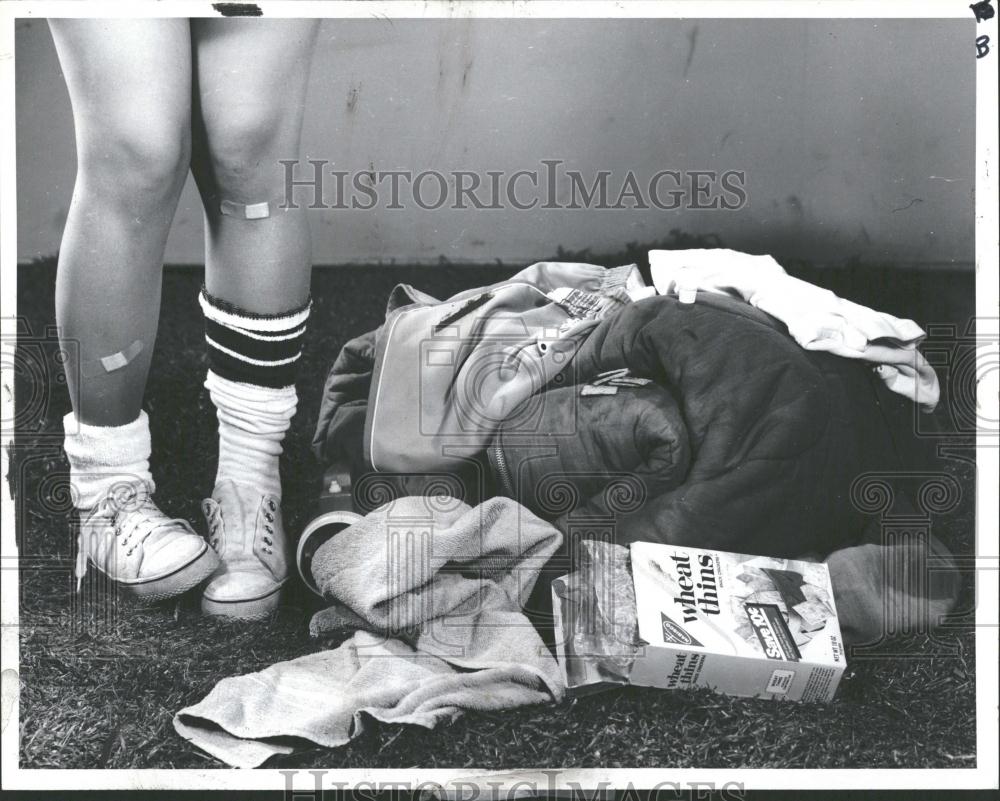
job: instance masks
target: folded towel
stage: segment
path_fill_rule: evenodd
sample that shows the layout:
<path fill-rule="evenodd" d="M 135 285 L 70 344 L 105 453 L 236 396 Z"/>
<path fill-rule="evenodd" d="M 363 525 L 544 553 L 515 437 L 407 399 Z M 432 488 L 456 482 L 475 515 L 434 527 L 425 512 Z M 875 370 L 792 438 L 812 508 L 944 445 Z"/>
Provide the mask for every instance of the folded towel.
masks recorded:
<path fill-rule="evenodd" d="M 841 298 L 830 291 L 788 275 L 772 257 L 752 255 L 726 249 L 650 250 L 651 275 L 657 291 L 662 294 L 674 293 L 683 298 L 690 298 L 698 290 L 735 295 L 783 322 L 791 335 L 801 346 L 809 350 L 827 351 L 842 357 L 859 359 L 879 365 L 877 372 L 889 389 L 912 399 L 927 411 L 933 411 L 939 401 L 940 389 L 936 373 L 916 347 L 926 334 L 915 322 L 879 312 Z"/>
<path fill-rule="evenodd" d="M 379 508 L 320 547 L 312 559 L 313 580 L 332 604 L 312 618 L 312 635 L 355 629 L 352 637 L 333 651 L 324 651 L 272 666 L 260 672 L 222 680 L 202 702 L 180 711 L 173 720 L 176 731 L 194 744 L 232 766 L 255 767 L 273 755 L 293 751 L 292 738 L 301 738 L 330 748 L 344 744 L 361 732 L 365 715 L 384 722 L 416 724 L 430 728 L 469 709 L 500 709 L 561 700 L 564 688 L 558 666 L 522 609 L 541 569 L 561 544 L 561 533 L 509 499 L 495 498 L 474 508 L 450 497 L 402 497 Z"/>

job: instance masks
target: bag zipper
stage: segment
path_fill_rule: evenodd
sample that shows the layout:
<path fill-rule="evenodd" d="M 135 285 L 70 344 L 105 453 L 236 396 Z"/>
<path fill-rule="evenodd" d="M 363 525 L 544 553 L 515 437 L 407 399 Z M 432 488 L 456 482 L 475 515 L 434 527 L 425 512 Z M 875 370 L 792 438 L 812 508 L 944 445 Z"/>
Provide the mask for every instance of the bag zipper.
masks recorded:
<path fill-rule="evenodd" d="M 508 464 L 502 450 L 501 443 L 501 438 L 498 433 L 495 444 L 490 446 L 489 451 L 490 459 L 505 491 L 508 497 L 516 499 L 512 478 Z"/>

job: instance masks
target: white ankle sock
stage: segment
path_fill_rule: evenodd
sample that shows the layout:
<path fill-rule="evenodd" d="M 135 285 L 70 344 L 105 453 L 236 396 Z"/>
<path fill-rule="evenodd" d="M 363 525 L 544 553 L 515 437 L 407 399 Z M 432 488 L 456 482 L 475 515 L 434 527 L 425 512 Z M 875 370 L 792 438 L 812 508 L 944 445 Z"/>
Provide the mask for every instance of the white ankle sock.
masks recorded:
<path fill-rule="evenodd" d="M 90 509 L 106 496 L 111 488 L 119 483 L 144 481 L 150 494 L 156 489 L 149 468 L 149 460 L 151 449 L 148 417 L 143 411 L 136 420 L 120 426 L 95 426 L 79 422 L 73 412 L 64 417 L 64 429 L 67 433 L 64 442 L 64 448 L 70 464 L 70 480 L 74 506 L 79 509 Z"/>
<path fill-rule="evenodd" d="M 226 479 L 255 486 L 262 492 L 280 497 L 279 457 L 282 452 L 282 442 L 297 407 L 297 393 L 294 386 L 282 388 L 271 388 L 236 382 L 221 377 L 209 370 L 205 384 L 217 411 L 219 423 L 219 455 L 216 484 Z"/>

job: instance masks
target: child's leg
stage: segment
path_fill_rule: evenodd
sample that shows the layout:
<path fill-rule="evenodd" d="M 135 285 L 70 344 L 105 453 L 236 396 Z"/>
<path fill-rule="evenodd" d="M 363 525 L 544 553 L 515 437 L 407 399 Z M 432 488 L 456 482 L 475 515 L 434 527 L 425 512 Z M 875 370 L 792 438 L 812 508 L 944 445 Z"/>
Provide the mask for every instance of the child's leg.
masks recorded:
<path fill-rule="evenodd" d="M 190 140 L 190 34 L 187 20 L 51 20 L 50 24 L 73 106 L 79 170 L 60 251 L 56 291 L 56 315 L 63 343 L 75 342 L 82 362 L 66 371 L 75 413 L 67 416 L 65 449 L 70 462 L 74 502 L 81 512 L 78 576 L 90 561 L 138 595 L 158 599 L 179 593 L 212 572 L 216 559 L 185 522 L 167 520 L 151 502 L 149 425 L 140 407 L 156 335 L 160 298 L 161 263 L 166 237 L 189 164 Z"/>
<path fill-rule="evenodd" d="M 209 294 L 256 313 L 278 314 L 305 304 L 309 294 L 310 242 L 304 208 L 282 211 L 277 207 L 284 201 L 284 168 L 279 161 L 298 158 L 307 79 L 318 22 L 309 20 L 193 20 L 195 79 L 195 157 L 193 166 L 206 206 L 207 287 Z M 245 219 L 244 207 L 268 202 L 267 218 Z M 220 208 L 224 200 L 228 204 L 225 214 Z"/>
<path fill-rule="evenodd" d="M 278 469 L 281 444 L 298 400 L 293 382 L 309 309 L 310 246 L 304 209 L 282 211 L 285 175 L 280 160 L 297 158 L 311 52 L 318 22 L 297 20 L 228 20 L 192 21 L 195 73 L 195 155 L 193 165 L 206 208 L 206 290 L 202 295 L 210 368 L 207 382 L 220 422 L 220 456 L 215 490 L 205 506 L 213 541 L 225 564 L 205 590 L 203 610 L 241 617 L 259 617 L 274 607 L 288 572 L 279 504 L 281 492 Z"/>
<path fill-rule="evenodd" d="M 77 179 L 60 249 L 56 294 L 56 316 L 62 337 L 78 343 L 82 362 L 79 378 L 75 369 L 66 371 L 76 415 L 88 425 L 117 426 L 138 418 L 156 334 L 160 299 L 161 264 L 165 242 L 190 161 L 190 34 L 187 20 L 88 20 L 54 19 L 51 28 L 73 106 L 77 149 Z"/>

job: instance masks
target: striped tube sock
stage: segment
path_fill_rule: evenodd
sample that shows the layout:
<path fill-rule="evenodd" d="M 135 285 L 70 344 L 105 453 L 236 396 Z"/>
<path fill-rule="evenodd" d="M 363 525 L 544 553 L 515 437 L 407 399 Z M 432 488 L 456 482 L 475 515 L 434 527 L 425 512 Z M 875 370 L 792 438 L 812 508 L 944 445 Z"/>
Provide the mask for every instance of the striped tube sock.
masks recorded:
<path fill-rule="evenodd" d="M 211 296 L 203 289 L 199 299 L 204 313 L 209 369 L 205 385 L 217 410 L 220 440 L 216 483 L 228 479 L 253 486 L 263 493 L 281 495 L 278 465 L 284 437 L 296 408 L 295 369 L 300 356 L 311 304 L 277 315 L 255 314 Z"/>

